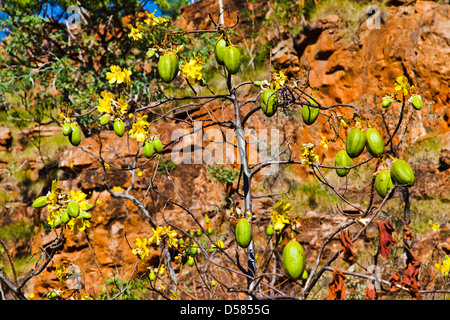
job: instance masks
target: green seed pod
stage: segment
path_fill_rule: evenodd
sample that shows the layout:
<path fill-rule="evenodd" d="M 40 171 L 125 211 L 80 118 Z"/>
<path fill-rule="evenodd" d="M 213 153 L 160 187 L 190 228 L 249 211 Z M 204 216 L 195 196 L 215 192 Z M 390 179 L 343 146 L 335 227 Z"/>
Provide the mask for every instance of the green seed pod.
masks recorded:
<path fill-rule="evenodd" d="M 92 217 L 93 216 L 89 213 L 85 211 L 80 211 L 79 216 L 86 220 L 90 220 Z"/>
<path fill-rule="evenodd" d="M 349 133 L 346 140 L 346 149 L 347 153 L 350 157 L 351 158 L 355 158 L 359 156 L 363 151 L 365 147 L 366 143 L 366 135 L 361 129 L 357 128 L 353 128 Z"/>
<path fill-rule="evenodd" d="M 53 228 L 57 229 L 57 228 L 61 227 L 62 222 L 61 217 L 59 214 L 55 219 L 54 221 Z"/>
<path fill-rule="evenodd" d="M 194 264 L 194 260 L 192 256 L 190 256 L 187 261 L 187 264 L 192 267 Z"/>
<path fill-rule="evenodd" d="M 69 123 L 65 123 L 62 127 L 62 132 L 64 136 L 68 136 L 71 133 L 72 129 L 71 124 Z"/>
<path fill-rule="evenodd" d="M 383 108 L 388 108 L 392 103 L 392 98 L 389 96 L 385 96 L 384 98 L 383 96 L 382 102 L 381 104 Z"/>
<path fill-rule="evenodd" d="M 305 270 L 304 269 L 302 276 L 302 284 L 305 284 L 309 276 L 308 272 Z"/>
<path fill-rule="evenodd" d="M 423 106 L 423 103 L 420 95 L 415 95 L 411 97 L 410 100 L 413 106 L 416 110 L 421 110 Z"/>
<path fill-rule="evenodd" d="M 93 209 L 94 207 L 95 206 L 91 204 L 87 204 L 85 211 L 89 211 Z"/>
<path fill-rule="evenodd" d="M 151 158 L 153 154 L 153 145 L 149 141 L 145 141 L 143 146 L 142 149 L 143 155 L 147 158 Z"/>
<path fill-rule="evenodd" d="M 226 68 L 230 74 L 235 74 L 239 72 L 241 61 L 241 54 L 238 48 L 237 48 L 233 46 L 228 46 L 224 51 L 224 63 Z"/>
<path fill-rule="evenodd" d="M 266 235 L 268 236 L 272 236 L 274 231 L 273 227 L 274 226 L 270 225 L 266 228 Z"/>
<path fill-rule="evenodd" d="M 170 54 L 165 54 L 161 56 L 158 62 L 158 72 L 162 80 L 167 83 L 171 83 L 173 80 L 177 75 L 179 71 L 179 60 L 178 56 L 174 53 L 168 53 Z"/>
<path fill-rule="evenodd" d="M 307 280 L 309 275 L 308 274 L 308 273 L 305 269 L 302 275 L 302 280 L 306 280 L 305 281 Z"/>
<path fill-rule="evenodd" d="M 161 140 L 159 138 L 155 138 L 153 141 L 153 147 L 154 151 L 158 153 L 159 154 L 161 154 L 163 151 L 163 146 Z"/>
<path fill-rule="evenodd" d="M 114 123 L 114 130 L 116 134 L 120 137 L 122 137 L 124 135 L 125 131 L 125 126 L 122 120 L 120 119 L 116 119 Z"/>
<path fill-rule="evenodd" d="M 150 281 L 154 281 L 156 278 L 156 276 L 154 272 L 152 272 L 154 271 L 150 272 L 149 277 Z"/>
<path fill-rule="evenodd" d="M 74 218 L 78 217 L 79 213 L 80 213 L 80 209 L 79 204 L 75 201 L 70 201 L 67 207 L 67 212 L 69 215 L 70 216 Z"/>
<path fill-rule="evenodd" d="M 219 65 L 223 65 L 224 63 L 224 52 L 227 46 L 227 44 L 226 40 L 222 38 L 223 39 L 219 39 L 216 43 L 215 48 L 214 54 L 215 52 L 215 58 L 217 62 Z"/>
<path fill-rule="evenodd" d="M 390 173 L 392 181 L 397 184 L 402 185 L 406 184 L 410 186 L 414 186 L 415 178 L 414 173 L 411 167 L 406 161 L 400 159 L 396 159 L 398 160 L 393 161 L 390 168 Z"/>
<path fill-rule="evenodd" d="M 103 115 L 100 119 L 100 124 L 103 126 L 109 123 L 110 119 L 111 118 L 107 115 Z"/>
<path fill-rule="evenodd" d="M 69 135 L 68 134 L 69 141 L 73 146 L 77 146 L 80 144 L 81 140 L 81 132 L 77 125 L 75 124 L 71 124 L 71 129 L 72 129 Z"/>
<path fill-rule="evenodd" d="M 208 234 L 212 234 L 213 231 L 211 227 L 210 226 L 207 230 L 207 232 Z"/>
<path fill-rule="evenodd" d="M 377 157 L 381 156 L 384 152 L 385 151 L 385 147 L 384 142 L 380 134 L 377 130 L 373 128 L 369 128 L 366 132 L 366 147 L 368 151 L 372 156 Z"/>
<path fill-rule="evenodd" d="M 207 84 L 206 79 L 205 81 L 202 77 L 199 82 L 200 86 L 204 87 L 208 85 Z"/>
<path fill-rule="evenodd" d="M 295 240 L 292 240 L 284 247 L 282 257 L 283 267 L 286 274 L 291 280 L 297 280 L 301 276 L 302 276 L 305 269 L 306 264 L 305 253 L 302 246 Z"/>
<path fill-rule="evenodd" d="M 262 81 L 255 81 L 254 80 L 253 85 L 257 87 L 261 87 L 262 83 Z"/>
<path fill-rule="evenodd" d="M 241 218 L 243 219 L 240 219 L 236 226 L 235 233 L 236 241 L 239 246 L 243 248 L 247 248 L 252 238 L 252 229 L 250 223 L 246 218 Z"/>
<path fill-rule="evenodd" d="M 312 125 L 316 120 L 317 119 L 320 112 L 320 109 L 315 107 L 313 107 L 306 105 L 302 105 L 302 116 L 303 122 L 307 125 Z M 314 101 L 310 97 L 307 101 L 314 105 L 316 105 Z"/>
<path fill-rule="evenodd" d="M 271 117 L 276 113 L 278 106 L 278 102 L 277 95 L 275 91 L 271 89 L 266 89 L 261 96 L 261 107 L 263 112 L 267 117 Z"/>
<path fill-rule="evenodd" d="M 154 49 L 149 49 L 146 54 L 146 55 L 148 59 L 152 58 L 155 54 L 156 50 Z"/>
<path fill-rule="evenodd" d="M 70 217 L 67 211 L 65 210 L 61 212 L 61 221 L 66 224 L 67 223 L 69 222 L 71 218 Z"/>
<path fill-rule="evenodd" d="M 194 242 L 191 246 L 189 250 L 189 254 L 192 256 L 196 255 L 198 251 L 198 247 L 197 243 Z"/>
<path fill-rule="evenodd" d="M 377 174 L 377 175 L 375 179 L 375 189 L 378 194 L 381 198 L 385 198 L 390 189 L 393 187 L 393 182 L 391 178 L 390 174 L 388 170 L 384 170 Z"/>
<path fill-rule="evenodd" d="M 339 151 L 336 155 L 335 160 L 335 166 L 338 167 L 347 167 L 351 166 L 351 159 L 348 155 L 345 149 Z M 336 172 L 339 177 L 343 177 L 347 175 L 349 173 L 350 169 L 336 169 Z"/>
<path fill-rule="evenodd" d="M 47 204 L 47 196 L 41 196 L 34 200 L 33 204 L 32 205 L 33 208 L 41 208 L 46 206 Z"/>

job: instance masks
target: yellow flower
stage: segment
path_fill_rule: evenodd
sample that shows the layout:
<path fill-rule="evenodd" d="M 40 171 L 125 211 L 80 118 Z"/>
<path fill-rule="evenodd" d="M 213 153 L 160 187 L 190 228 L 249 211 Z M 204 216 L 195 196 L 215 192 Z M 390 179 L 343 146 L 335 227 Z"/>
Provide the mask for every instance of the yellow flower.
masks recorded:
<path fill-rule="evenodd" d="M 435 231 L 440 229 L 440 225 L 437 223 L 433 223 L 431 226 L 432 230 Z"/>
<path fill-rule="evenodd" d="M 66 116 L 63 112 L 59 112 L 58 114 L 61 119 L 64 120 L 64 123 L 70 123 L 71 121 L 69 117 L 66 117 Z"/>
<path fill-rule="evenodd" d="M 126 112 L 128 108 L 128 104 L 121 98 L 119 98 L 115 104 L 116 108 L 115 109 L 115 114 L 120 117 L 122 117 Z"/>
<path fill-rule="evenodd" d="M 59 190 L 60 186 L 60 182 L 55 179 L 55 180 L 52 181 L 51 190 L 50 194 L 47 195 L 47 198 L 50 202 L 49 207 L 50 207 L 53 207 L 57 205 L 59 192 L 56 192 Z M 50 208 L 49 209 L 50 212 Z"/>
<path fill-rule="evenodd" d="M 319 156 L 314 153 L 315 149 L 314 145 L 311 143 L 307 143 L 309 144 L 303 144 L 302 148 L 303 152 L 300 156 L 300 160 L 302 164 L 306 165 L 310 165 L 314 163 L 319 161 Z"/>
<path fill-rule="evenodd" d="M 93 298 L 87 293 L 83 293 L 80 295 L 80 299 L 83 300 L 93 300 Z"/>
<path fill-rule="evenodd" d="M 33 300 L 35 296 L 33 293 L 30 293 L 28 298 L 31 300 Z"/>
<path fill-rule="evenodd" d="M 118 186 L 113 186 L 112 190 L 115 191 L 119 192 L 122 191 L 122 187 Z"/>
<path fill-rule="evenodd" d="M 146 121 L 146 120 L 148 116 L 146 115 L 142 116 L 138 114 L 137 116 L 137 120 L 134 124 L 133 122 L 132 128 L 129 132 L 130 139 L 131 138 L 138 140 L 136 141 L 142 142 L 146 140 L 149 133 L 148 128 L 150 123 Z"/>
<path fill-rule="evenodd" d="M 107 80 L 108 80 L 110 84 L 112 84 L 116 82 L 118 83 L 122 83 L 124 79 L 124 75 L 122 71 L 121 67 L 114 65 L 110 67 L 111 72 L 109 72 L 106 74 Z"/>
<path fill-rule="evenodd" d="M 97 106 L 97 110 L 104 113 L 111 114 L 112 110 L 111 109 L 111 104 L 113 97 L 114 99 L 114 94 L 107 91 L 102 91 L 101 94 L 102 98 L 99 98 L 99 105 Z"/>
<path fill-rule="evenodd" d="M 402 91 L 403 95 L 407 95 L 409 90 L 411 93 L 414 92 L 414 86 L 410 86 L 408 82 L 408 80 L 405 76 L 401 76 L 396 78 L 396 82 L 394 85 L 395 92 L 396 91 Z"/>
<path fill-rule="evenodd" d="M 177 234 L 175 231 L 171 232 L 172 233 L 167 234 L 167 243 L 169 247 L 169 248 L 173 247 L 177 248 L 178 246 L 178 239 L 176 238 Z"/>
<path fill-rule="evenodd" d="M 134 255 L 138 255 L 141 260 L 143 260 L 147 257 L 149 256 L 149 250 L 147 247 L 147 238 L 142 239 L 140 238 L 136 238 L 135 241 L 137 248 L 131 250 Z"/>
<path fill-rule="evenodd" d="M 140 170 L 137 174 L 137 176 L 141 177 L 143 174 L 142 170 L 141 172 Z"/>
<path fill-rule="evenodd" d="M 435 269 L 437 273 L 441 273 L 447 276 L 449 274 L 450 270 L 450 258 L 447 254 L 442 262 L 443 263 L 436 263 L 435 265 Z"/>
<path fill-rule="evenodd" d="M 80 190 L 79 190 L 76 192 L 72 190 L 70 192 L 69 199 L 70 199 L 77 202 L 79 205 L 81 210 L 86 210 L 88 202 L 87 204 L 87 201 L 85 199 L 87 195 Z"/>
<path fill-rule="evenodd" d="M 172 230 L 170 226 L 165 226 L 163 227 L 157 227 L 156 230 L 152 228 L 153 233 L 155 233 L 149 239 L 149 244 L 154 244 L 159 245 L 162 240 L 164 239 L 167 243 L 169 247 L 173 247 L 177 248 L 178 246 L 178 241 L 177 237 L 178 235 L 176 231 Z"/>
<path fill-rule="evenodd" d="M 180 295 L 182 295 L 178 292 L 175 292 L 172 290 L 169 291 L 173 294 L 170 296 L 170 300 L 180 300 Z"/>
<path fill-rule="evenodd" d="M 279 73 L 273 72 L 272 74 L 272 78 L 273 78 L 271 87 L 273 90 L 277 90 L 284 86 L 286 82 L 287 78 L 283 71 L 279 71 Z"/>
<path fill-rule="evenodd" d="M 114 65 L 110 67 L 111 72 L 107 72 L 106 77 L 110 84 L 116 83 L 118 84 L 122 83 L 126 83 L 128 86 L 131 82 L 130 77 L 132 73 L 131 71 L 125 68 L 122 70 L 120 66 L 118 66 Z"/>
<path fill-rule="evenodd" d="M 124 68 L 123 70 L 124 76 L 124 82 L 128 85 L 126 86 L 130 86 L 131 84 L 131 78 L 130 76 L 132 75 L 132 71 Z"/>
<path fill-rule="evenodd" d="M 227 247 L 225 246 L 223 241 L 219 240 L 216 244 L 213 244 L 213 248 L 219 248 L 224 249 Z"/>
<path fill-rule="evenodd" d="M 202 75 L 201 71 L 204 63 L 204 59 L 201 59 L 201 55 L 199 54 L 196 56 L 194 53 L 194 58 L 191 58 L 189 62 L 185 62 L 181 67 L 181 71 L 183 76 L 192 80 L 193 81 L 202 79 Z"/>
<path fill-rule="evenodd" d="M 152 28 L 161 25 L 168 25 L 166 24 L 170 21 L 169 20 L 162 17 L 156 17 L 154 16 L 157 11 L 156 9 L 153 13 L 146 12 L 148 17 L 148 18 L 144 20 L 145 23 Z"/>
<path fill-rule="evenodd" d="M 71 231 L 72 231 L 74 235 L 77 235 L 79 231 L 84 231 L 87 227 L 91 227 L 90 223 L 89 221 L 84 219 L 80 216 L 76 217 L 78 218 L 72 218 L 67 224 L 70 230 Z"/>
<path fill-rule="evenodd" d="M 163 231 L 163 227 L 157 227 L 156 230 L 152 228 L 153 234 L 154 235 L 149 238 L 149 244 L 151 244 L 156 243 L 154 244 L 159 245 L 161 241 L 161 234 Z"/>
<path fill-rule="evenodd" d="M 320 145 L 324 147 L 324 148 L 328 150 L 328 141 L 325 136 L 324 137 L 321 133 L 321 136 L 322 140 L 320 141 Z"/>
<path fill-rule="evenodd" d="M 128 37 L 134 39 L 132 40 L 136 41 L 143 38 L 142 37 L 141 27 L 139 26 L 136 28 L 134 28 L 131 24 L 130 28 L 131 30 L 129 34 L 128 33 Z"/>
<path fill-rule="evenodd" d="M 87 195 L 88 194 L 86 194 L 80 190 L 76 191 L 76 192 L 72 190 L 71 189 L 69 198 L 72 200 L 79 202 L 84 201 Z"/>
<path fill-rule="evenodd" d="M 65 271 L 65 266 L 63 265 L 56 265 L 56 268 L 57 278 L 60 282 L 62 284 L 67 279 L 67 275 L 63 272 Z"/>
<path fill-rule="evenodd" d="M 270 215 L 272 219 L 272 223 L 274 227 L 274 230 L 279 231 L 283 229 L 286 224 L 290 224 L 290 220 L 287 216 L 287 212 L 288 214 L 292 209 L 290 202 L 286 201 L 278 201 L 274 206 L 274 210 Z"/>
<path fill-rule="evenodd" d="M 344 119 L 341 119 L 340 122 L 341 126 L 345 129 L 348 128 L 348 125 Z"/>
<path fill-rule="evenodd" d="M 214 287 L 217 285 L 217 281 L 215 280 L 211 280 L 210 283 L 211 286 Z"/>
<path fill-rule="evenodd" d="M 164 264 L 163 265 L 162 263 L 157 271 L 160 275 L 164 275 L 166 272 L 166 270 Z"/>

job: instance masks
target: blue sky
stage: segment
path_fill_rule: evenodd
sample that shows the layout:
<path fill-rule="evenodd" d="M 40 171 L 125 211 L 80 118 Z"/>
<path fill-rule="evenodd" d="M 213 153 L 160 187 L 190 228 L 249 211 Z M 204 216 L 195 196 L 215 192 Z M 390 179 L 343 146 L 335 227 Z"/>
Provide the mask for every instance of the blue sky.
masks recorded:
<path fill-rule="evenodd" d="M 157 14 L 156 12 L 155 16 L 160 16 L 161 14 L 160 10 L 159 9 L 156 4 L 153 3 L 153 1 L 151 1 L 143 7 L 145 9 L 151 12 L 154 12 L 155 9 L 157 9 Z M 56 14 L 60 14 L 62 10 L 62 9 L 58 7 L 46 7 L 46 9 L 48 8 L 47 13 L 51 15 L 52 13 Z M 4 30 L 0 30 L 0 41 L 7 35 Z M 4 18 L 6 15 L 6 14 L 0 11 L 0 19 Z"/>

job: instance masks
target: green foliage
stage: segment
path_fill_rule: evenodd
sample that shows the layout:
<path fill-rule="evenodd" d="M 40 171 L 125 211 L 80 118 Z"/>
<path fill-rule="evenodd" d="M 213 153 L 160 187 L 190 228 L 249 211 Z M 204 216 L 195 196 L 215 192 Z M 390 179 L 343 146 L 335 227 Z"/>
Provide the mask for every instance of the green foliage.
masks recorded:
<path fill-rule="evenodd" d="M 0 228 L 0 238 L 2 239 L 16 242 L 22 240 L 26 240 L 30 239 L 34 234 L 34 229 L 33 224 L 26 222 L 22 219 L 20 219 L 8 225 L 4 226 Z"/>
<path fill-rule="evenodd" d="M 176 19 L 179 15 L 179 10 L 181 7 L 189 4 L 189 0 L 155 0 L 154 2 L 159 8 L 162 13 L 172 18 L 172 19 Z"/>
<path fill-rule="evenodd" d="M 311 10 L 310 15 L 311 20 L 317 20 L 328 16 L 332 14 L 339 16 L 342 22 L 342 35 L 344 39 L 350 40 L 354 38 L 361 24 L 366 18 L 366 9 L 371 5 L 376 5 L 380 7 L 382 16 L 384 13 L 384 4 L 366 0 L 361 1 L 349 0 L 326 0 L 321 2 L 316 7 Z"/>
<path fill-rule="evenodd" d="M 171 159 L 167 158 L 162 158 L 158 165 L 158 166 L 157 170 L 162 173 L 165 174 L 167 174 L 174 170 L 176 168 L 176 164 L 171 161 Z"/>
<path fill-rule="evenodd" d="M 141 300 L 139 294 L 143 292 L 145 289 L 144 285 L 139 281 L 135 279 L 131 279 L 128 281 L 120 281 L 118 277 L 113 277 L 111 276 L 106 282 L 108 290 L 109 296 L 111 299 L 117 295 L 121 292 L 124 292 L 120 296 L 120 300 Z M 108 299 L 108 295 L 105 290 L 98 295 L 98 300 L 104 300 Z"/>
<path fill-rule="evenodd" d="M 56 13 L 38 14 L 43 5 L 50 2 L 41 0 L 34 1 L 6 1 L 5 8 L 6 17 L 0 20 L 0 28 L 8 28 L 8 36 L 2 40 L 3 48 L 0 52 L 0 64 L 6 68 L 0 68 L 0 100 L 5 107 L 5 111 L 12 112 L 19 109 L 19 115 L 42 124 L 45 118 L 54 121 L 60 121 L 59 117 L 55 117 L 56 110 L 66 112 L 69 106 L 72 114 L 80 114 L 88 112 L 97 105 L 97 100 L 101 91 L 113 88 L 105 81 L 106 73 L 112 65 L 128 66 L 133 73 L 133 86 L 130 91 L 131 94 L 139 92 L 140 102 L 147 103 L 155 90 L 149 90 L 150 80 L 154 78 L 154 73 L 146 73 L 142 67 L 140 53 L 148 50 L 147 41 L 135 42 L 127 36 L 130 31 L 129 26 L 124 24 L 122 17 L 132 15 L 131 25 L 135 25 L 134 17 L 141 8 L 138 1 L 80 1 L 80 5 L 89 13 L 89 24 L 80 19 L 79 28 L 70 32 L 64 21 L 72 13 L 64 11 L 74 2 L 65 0 L 51 2 L 53 6 L 62 8 Z M 94 113 L 80 118 L 79 124 L 86 136 L 99 132 Z"/>
<path fill-rule="evenodd" d="M 281 26 L 287 30 L 292 29 L 293 36 L 298 30 L 298 26 L 300 23 L 300 18 L 302 17 L 309 18 L 310 13 L 315 9 L 317 0 L 311 0 L 299 1 L 304 3 L 302 4 L 296 1 L 284 0 L 274 0 L 272 5 L 273 10 L 273 14 L 270 18 L 270 24 L 277 28 Z"/>
<path fill-rule="evenodd" d="M 224 183 L 234 183 L 234 181 L 239 175 L 239 171 L 230 169 L 223 166 L 224 165 L 221 165 L 217 166 L 211 166 L 207 167 L 207 172 L 214 178 L 216 182 Z"/>

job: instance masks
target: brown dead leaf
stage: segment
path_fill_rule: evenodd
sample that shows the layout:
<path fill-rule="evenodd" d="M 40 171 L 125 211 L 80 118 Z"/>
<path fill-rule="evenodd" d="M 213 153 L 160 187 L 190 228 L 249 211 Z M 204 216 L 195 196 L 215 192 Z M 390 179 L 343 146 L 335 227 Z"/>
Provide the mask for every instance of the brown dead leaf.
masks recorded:
<path fill-rule="evenodd" d="M 354 256 L 353 248 L 354 246 L 351 240 L 348 235 L 347 231 L 343 230 L 341 230 L 340 237 L 341 242 L 344 247 L 344 257 L 349 260 L 353 260 Z"/>
<path fill-rule="evenodd" d="M 329 293 L 327 299 L 328 300 L 347 300 L 346 295 L 346 289 L 344 281 L 346 277 L 342 272 L 342 271 L 336 268 L 334 268 L 333 273 L 333 277 L 331 282 L 329 286 Z"/>
<path fill-rule="evenodd" d="M 389 255 L 391 249 L 389 246 L 395 243 L 395 239 L 392 236 L 394 229 L 387 221 L 379 221 L 378 223 L 378 227 L 380 235 L 380 240 L 379 238 L 380 246 L 381 256 L 386 259 Z"/>
<path fill-rule="evenodd" d="M 374 284 L 373 285 L 372 281 L 368 279 L 367 281 L 365 295 L 365 300 L 377 300 L 377 295 Z"/>
<path fill-rule="evenodd" d="M 403 228 L 403 237 L 404 241 L 413 241 L 413 235 L 409 227 L 410 226 L 404 225 Z"/>
<path fill-rule="evenodd" d="M 389 279 L 388 281 L 391 283 L 390 291 L 393 292 L 397 290 L 397 288 L 396 286 L 398 282 L 400 279 L 400 277 L 396 271 Z"/>
<path fill-rule="evenodd" d="M 409 289 L 409 292 L 414 300 L 416 300 L 420 299 L 420 291 L 418 282 L 419 270 L 421 264 L 419 260 L 414 259 L 410 259 L 410 261 L 408 261 L 408 265 L 405 276 L 402 280 L 401 285 Z"/>

